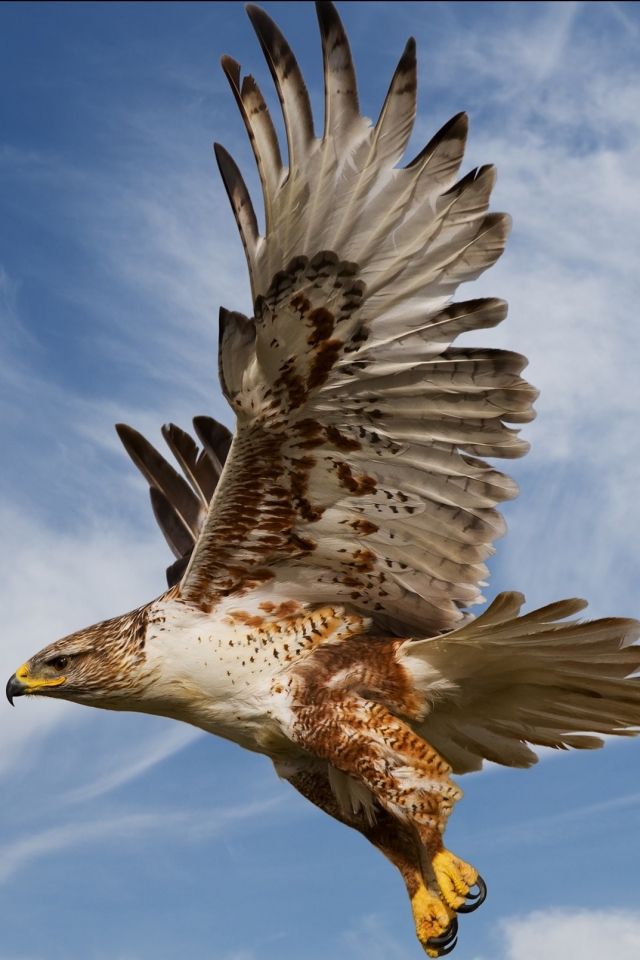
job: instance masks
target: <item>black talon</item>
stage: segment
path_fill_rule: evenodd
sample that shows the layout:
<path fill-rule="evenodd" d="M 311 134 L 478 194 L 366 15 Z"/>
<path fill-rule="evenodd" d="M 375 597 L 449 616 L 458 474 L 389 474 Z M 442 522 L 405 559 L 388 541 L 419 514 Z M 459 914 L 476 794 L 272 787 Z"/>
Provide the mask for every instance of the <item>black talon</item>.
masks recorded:
<path fill-rule="evenodd" d="M 475 885 L 478 887 L 478 893 L 474 894 L 467 894 L 467 900 L 475 901 L 470 903 L 466 903 L 455 909 L 459 913 L 466 914 L 474 911 L 483 903 L 486 898 L 487 892 L 487 887 L 482 877 L 479 874 Z"/>
<path fill-rule="evenodd" d="M 457 937 L 452 944 L 448 948 L 444 948 L 438 952 L 439 957 L 445 956 L 449 954 L 454 950 L 457 945 Z"/>
<path fill-rule="evenodd" d="M 457 917 L 453 917 L 449 925 L 443 933 L 436 937 L 432 937 L 427 940 L 426 945 L 429 949 L 436 949 L 448 947 L 452 940 L 456 940 L 458 929 L 458 922 Z M 453 947 L 445 952 L 450 953 Z M 440 956 L 444 955 L 441 951 Z"/>

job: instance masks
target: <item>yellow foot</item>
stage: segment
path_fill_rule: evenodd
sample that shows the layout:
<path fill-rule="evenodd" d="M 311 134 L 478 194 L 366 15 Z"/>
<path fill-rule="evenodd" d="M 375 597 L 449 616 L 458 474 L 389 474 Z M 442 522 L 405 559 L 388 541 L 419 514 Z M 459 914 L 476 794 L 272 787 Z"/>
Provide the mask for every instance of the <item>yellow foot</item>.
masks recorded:
<path fill-rule="evenodd" d="M 442 898 L 451 909 L 459 911 L 466 903 L 466 899 L 471 889 L 479 880 L 478 872 L 474 868 L 445 849 L 441 849 L 434 857 L 432 863 Z M 485 885 L 480 880 L 481 888 Z"/>
<path fill-rule="evenodd" d="M 442 956 L 454 948 L 450 945 L 455 942 L 457 927 L 457 920 L 454 911 L 450 909 L 435 895 L 430 892 L 422 885 L 417 892 L 411 899 L 411 903 L 417 936 L 427 955 L 431 958 L 436 958 Z"/>

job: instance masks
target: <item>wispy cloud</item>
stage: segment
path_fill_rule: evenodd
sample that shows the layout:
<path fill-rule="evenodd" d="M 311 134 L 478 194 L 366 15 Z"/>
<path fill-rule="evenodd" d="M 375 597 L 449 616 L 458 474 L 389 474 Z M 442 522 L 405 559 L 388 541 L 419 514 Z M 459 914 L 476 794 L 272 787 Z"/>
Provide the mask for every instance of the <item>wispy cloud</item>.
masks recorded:
<path fill-rule="evenodd" d="M 177 724 L 168 731 L 164 730 L 150 741 L 138 741 L 121 752 L 109 758 L 114 766 L 112 770 L 70 792 L 60 799 L 64 802 L 83 802 L 103 795 L 145 774 L 155 766 L 181 750 L 203 735 L 202 731 L 181 724 Z"/>
<path fill-rule="evenodd" d="M 184 814 L 158 814 L 144 813 L 85 823 L 74 823 L 42 831 L 9 844 L 0 850 L 0 881 L 5 882 L 19 869 L 29 862 L 62 850 L 83 845 L 139 837 L 147 832 L 170 829 L 184 822 Z"/>
<path fill-rule="evenodd" d="M 537 817 L 510 825 L 504 825 L 485 832 L 474 830 L 474 841 L 489 846 L 493 851 L 498 847 L 522 846 L 547 842 L 559 838 L 566 842 L 592 832 L 594 819 L 604 814 L 611 814 L 615 811 L 640 805 L 640 792 L 627 795 L 596 803 L 571 808 L 558 813 L 553 813 L 543 817 Z"/>
<path fill-rule="evenodd" d="M 15 872 L 34 860 L 60 851 L 82 846 L 126 841 L 144 842 L 149 835 L 161 835 L 164 841 L 171 836 L 178 836 L 181 842 L 198 842 L 215 837 L 241 823 L 270 816 L 288 802 L 285 794 L 235 806 L 201 811 L 187 810 L 126 814 L 81 822 L 76 821 L 36 832 L 5 845 L 0 850 L 0 882 L 6 882 Z"/>

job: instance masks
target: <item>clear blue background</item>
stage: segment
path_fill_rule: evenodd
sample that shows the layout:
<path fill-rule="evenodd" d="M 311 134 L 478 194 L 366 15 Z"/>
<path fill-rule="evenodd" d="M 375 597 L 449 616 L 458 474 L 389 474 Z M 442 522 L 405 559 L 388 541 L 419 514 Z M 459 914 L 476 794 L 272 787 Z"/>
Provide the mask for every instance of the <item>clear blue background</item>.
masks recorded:
<path fill-rule="evenodd" d="M 119 448 L 112 424 L 123 419 L 156 439 L 160 423 L 209 412 L 232 425 L 217 386 L 216 331 L 219 304 L 251 312 L 242 251 L 213 160 L 211 141 L 221 140 L 238 159 L 255 191 L 256 182 L 242 124 L 218 64 L 221 53 L 234 55 L 276 99 L 241 3 L 112 3 L 3 3 L 0 12 L 0 360 L 2 666 L 6 677 L 37 648 L 76 628 L 139 605 L 162 591 L 169 553 L 153 524 L 144 484 Z M 363 111 L 375 119 L 407 35 L 417 37 L 420 68 L 419 116 L 410 156 L 460 108 L 471 114 L 468 168 L 496 161 L 500 175 L 494 207 L 514 214 L 515 228 L 503 260 L 461 296 L 499 295 L 511 301 L 510 318 L 480 341 L 520 350 L 530 356 L 529 378 L 542 389 L 538 421 L 525 429 L 534 449 L 525 462 L 510 464 L 523 495 L 505 510 L 511 531 L 492 564 L 492 589 L 521 588 L 535 605 L 575 593 L 591 599 L 593 615 L 638 615 L 640 445 L 638 225 L 640 213 L 640 15 L 638 3 L 340 3 L 358 68 Z M 277 780 L 267 760 L 161 719 L 99 713 L 63 704 L 18 701 L 15 711 L 1 705 L 0 960 L 319 960 L 330 957 L 402 960 L 421 957 L 400 877 L 362 838 L 327 819 Z M 481 869 L 490 897 L 478 913 L 463 919 L 456 960 L 584 960 L 640 956 L 637 868 L 640 833 L 640 745 L 630 740 L 594 753 L 545 756 L 532 771 L 489 770 L 462 780 L 466 795 L 450 821 L 448 844 Z M 322 98 L 318 32 L 311 3 L 268 4 L 298 55 L 320 119 Z"/>

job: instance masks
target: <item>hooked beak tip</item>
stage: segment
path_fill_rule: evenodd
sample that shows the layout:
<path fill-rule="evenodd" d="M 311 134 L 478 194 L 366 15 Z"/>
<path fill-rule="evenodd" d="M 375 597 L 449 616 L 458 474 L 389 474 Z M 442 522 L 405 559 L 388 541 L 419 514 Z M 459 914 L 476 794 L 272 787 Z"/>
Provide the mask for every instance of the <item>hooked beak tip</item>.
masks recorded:
<path fill-rule="evenodd" d="M 17 677 L 15 673 L 9 680 L 6 687 L 6 696 L 11 706 L 15 706 L 14 701 L 14 697 L 24 695 L 24 686 L 21 681 Z"/>

